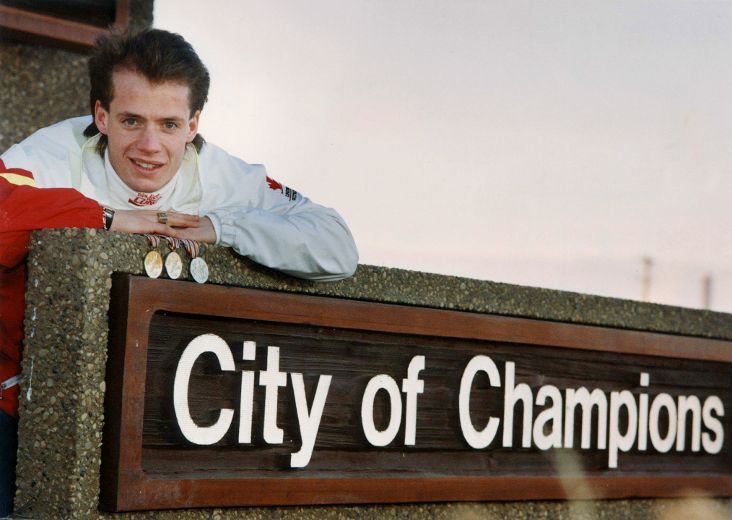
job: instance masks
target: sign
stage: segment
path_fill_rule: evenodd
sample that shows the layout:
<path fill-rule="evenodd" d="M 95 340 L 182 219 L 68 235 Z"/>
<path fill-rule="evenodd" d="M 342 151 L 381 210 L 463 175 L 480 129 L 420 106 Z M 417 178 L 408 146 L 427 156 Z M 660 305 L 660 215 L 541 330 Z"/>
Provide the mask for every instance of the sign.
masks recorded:
<path fill-rule="evenodd" d="M 55 0 L 1 0 L 0 5 L 0 34 L 3 38 L 13 37 L 21 40 L 47 42 L 75 48 L 89 49 L 94 46 L 96 39 L 105 34 L 110 26 L 121 32 L 127 28 L 129 16 L 129 0 L 76 0 L 72 2 L 62 2 Z"/>
<path fill-rule="evenodd" d="M 732 342 L 442 310 L 364 302 L 116 275 L 114 280 L 102 476 L 102 508 L 114 511 L 185 507 L 339 503 L 644 497 L 695 494 L 732 495 Z"/>

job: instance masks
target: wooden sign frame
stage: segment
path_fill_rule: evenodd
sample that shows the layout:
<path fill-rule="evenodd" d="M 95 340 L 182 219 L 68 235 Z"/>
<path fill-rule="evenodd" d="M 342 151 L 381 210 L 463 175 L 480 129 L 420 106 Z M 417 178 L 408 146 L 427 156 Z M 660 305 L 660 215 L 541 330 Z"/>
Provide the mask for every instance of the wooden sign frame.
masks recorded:
<path fill-rule="evenodd" d="M 282 475 L 275 478 L 189 479 L 150 477 L 142 467 L 144 398 L 147 368 L 147 346 L 151 321 L 156 312 L 177 313 L 387 333 L 411 334 L 421 336 L 497 341 L 520 345 L 532 345 L 574 350 L 608 352 L 732 364 L 732 342 L 691 337 L 462 312 L 209 285 L 144 278 L 118 274 L 114 276 L 110 313 L 111 321 L 100 503 L 103 509 L 113 511 L 222 506 L 505 500 L 588 498 L 663 497 L 693 494 L 728 496 L 732 494 L 732 467 L 729 473 L 691 475 L 678 468 L 676 472 L 636 475 L 594 475 L 561 477 L 531 475 L 434 476 L 318 478 Z"/>
<path fill-rule="evenodd" d="M 87 23 L 64 19 L 19 8 L 0 5 L 0 28 L 12 34 L 18 35 L 24 39 L 37 40 L 49 42 L 57 42 L 64 46 L 89 50 L 94 46 L 98 37 L 107 32 L 107 28 L 97 26 Z M 129 0 L 116 0 L 114 21 L 112 27 L 121 31 L 126 29 L 129 21 Z"/>

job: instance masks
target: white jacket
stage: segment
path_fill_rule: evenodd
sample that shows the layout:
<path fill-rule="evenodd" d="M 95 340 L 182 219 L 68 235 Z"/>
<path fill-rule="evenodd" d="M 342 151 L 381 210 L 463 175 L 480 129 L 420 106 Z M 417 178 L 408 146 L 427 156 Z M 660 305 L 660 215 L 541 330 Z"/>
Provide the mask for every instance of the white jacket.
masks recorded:
<path fill-rule="evenodd" d="M 232 247 L 236 252 L 261 264 L 301 278 L 316 280 L 335 280 L 351 276 L 357 267 L 358 256 L 355 244 L 347 225 L 334 210 L 315 204 L 305 197 L 267 177 L 264 166 L 248 164 L 207 142 L 198 154 L 193 146 L 188 146 L 178 173 L 160 192 L 165 194 L 157 204 L 146 203 L 146 209 L 176 210 L 209 217 L 215 229 L 218 244 Z M 7 168 L 21 168 L 32 172 L 38 187 L 72 187 L 103 205 L 118 209 L 139 209 L 128 195 L 129 189 L 119 179 L 106 158 L 102 158 L 95 149 L 99 136 L 88 139 L 83 136 L 83 130 L 91 123 L 91 116 L 66 120 L 38 131 L 6 151 L 1 158 Z"/>

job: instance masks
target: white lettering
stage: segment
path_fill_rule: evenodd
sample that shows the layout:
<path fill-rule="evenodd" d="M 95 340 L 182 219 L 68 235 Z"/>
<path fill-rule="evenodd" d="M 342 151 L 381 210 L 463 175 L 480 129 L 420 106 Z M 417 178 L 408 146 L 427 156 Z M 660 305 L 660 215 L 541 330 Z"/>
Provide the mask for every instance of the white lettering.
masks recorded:
<path fill-rule="evenodd" d="M 260 372 L 259 385 L 265 387 L 265 408 L 264 413 L 263 436 L 266 443 L 273 444 L 278 444 L 283 442 L 283 430 L 277 426 L 278 392 L 278 388 L 286 386 L 287 382 L 287 374 L 279 371 L 279 347 L 273 346 L 268 346 L 267 370 Z"/>
<path fill-rule="evenodd" d="M 182 434 L 189 442 L 199 445 L 211 445 L 221 440 L 231 425 L 234 409 L 221 408 L 218 420 L 213 425 L 204 427 L 199 426 L 193 421 L 188 404 L 188 395 L 189 381 L 193 366 L 200 355 L 207 352 L 212 352 L 217 357 L 222 370 L 227 371 L 235 370 L 234 361 L 227 343 L 221 338 L 213 334 L 204 334 L 193 339 L 185 348 L 179 360 L 174 380 L 173 398 L 175 415 Z"/>
<path fill-rule="evenodd" d="M 661 393 L 656 396 L 651 405 L 649 421 L 649 431 L 652 444 L 655 449 L 662 453 L 668 452 L 674 444 L 676 433 L 677 420 L 676 407 L 674 400 L 668 393 Z M 662 407 L 666 409 L 668 417 L 668 429 L 665 437 L 662 437 L 659 430 L 660 426 L 659 421 Z"/>
<path fill-rule="evenodd" d="M 464 370 L 461 380 L 459 394 L 459 417 L 462 434 L 466 441 L 472 448 L 479 449 L 487 447 L 493 440 L 498 429 L 500 420 L 495 417 L 490 417 L 484 429 L 479 431 L 474 428 L 470 414 L 470 397 L 473 381 L 478 372 L 485 372 L 488 376 L 490 385 L 495 388 L 500 386 L 500 375 L 497 367 L 489 356 L 479 355 L 472 358 Z"/>
<path fill-rule="evenodd" d="M 291 373 L 290 378 L 294 395 L 302 445 L 300 450 L 291 455 L 290 467 L 306 467 L 311 458 L 330 384 L 332 377 L 328 375 L 320 375 L 311 409 L 308 409 L 302 373 Z"/>
<path fill-rule="evenodd" d="M 251 443 L 251 438 L 252 424 L 254 387 L 255 375 L 253 371 L 248 371 L 242 370 L 242 375 L 240 397 L 240 419 L 238 439 L 238 443 Z M 256 344 L 252 341 L 244 341 L 242 359 L 246 361 L 251 361 L 255 360 L 256 350 Z"/>
<path fill-rule="evenodd" d="M 581 431 L 580 448 L 586 451 L 593 443 L 593 419 L 596 415 L 596 448 L 608 451 L 608 468 L 618 468 L 619 454 L 628 452 L 635 446 L 640 453 L 652 449 L 660 453 L 689 451 L 718 454 L 724 447 L 724 405 L 719 396 L 712 395 L 703 400 L 695 395 L 649 394 L 650 374 L 641 371 L 638 387 L 606 393 L 597 387 L 591 391 L 584 387 L 562 389 L 550 383 L 532 388 L 526 383 L 516 383 L 516 363 L 506 360 L 504 376 L 503 417 L 489 415 L 492 407 L 485 411 L 477 429 L 471 414 L 471 398 L 475 386 L 488 393 L 490 406 L 500 408 L 501 398 L 490 389 L 501 387 L 501 375 L 495 362 L 487 355 L 476 355 L 468 362 L 461 376 L 458 398 L 458 410 L 461 432 L 468 445 L 475 449 L 484 449 L 494 443 L 502 424 L 502 447 L 510 448 L 519 434 L 513 427 L 517 414 L 521 417 L 520 447 L 544 450 L 575 447 L 575 435 Z M 382 447 L 393 443 L 404 420 L 404 446 L 415 446 L 420 395 L 425 393 L 425 381 L 419 378 L 426 365 L 425 355 L 415 355 L 410 361 L 400 387 L 396 379 L 386 374 L 376 375 L 369 380 L 362 396 L 361 419 L 363 432 L 370 446 Z M 193 371 L 202 355 L 214 354 L 222 373 L 236 371 L 233 354 L 227 342 L 216 334 L 202 334 L 193 339 L 182 352 L 175 372 L 173 394 L 175 416 L 182 435 L 194 445 L 211 445 L 223 440 L 232 425 L 234 409 L 219 408 L 215 424 L 201 426 L 194 421 L 189 404 L 189 393 Z M 256 369 L 241 370 L 238 444 L 251 444 L 253 435 L 255 391 L 265 393 L 261 418 L 264 443 L 283 444 L 285 431 L 278 426 L 279 388 L 288 386 L 288 372 L 280 370 L 280 349 L 276 346 L 267 346 L 266 370 L 260 370 L 258 384 L 264 390 L 256 390 Z M 289 373 L 301 444 L 290 456 L 290 467 L 305 468 L 311 462 L 332 380 L 332 375 L 319 374 L 309 405 L 303 373 Z M 380 391 L 385 391 L 390 412 L 381 421 L 383 429 L 377 428 L 374 415 L 375 402 Z M 256 360 L 257 346 L 254 341 L 244 341 L 241 360 L 251 362 Z M 487 376 L 490 388 L 481 380 L 476 381 L 480 372 Z M 574 424 L 581 407 L 581 428 Z M 292 432 L 291 438 L 297 439 L 297 432 Z"/>
<path fill-rule="evenodd" d="M 625 452 L 629 451 L 632 447 L 634 443 L 637 431 L 637 408 L 633 395 L 630 391 L 624 390 L 620 392 L 611 392 L 610 403 L 609 431 L 608 448 L 609 452 L 608 457 L 608 466 L 611 468 L 617 468 L 618 450 Z M 627 428 L 625 433 L 621 434 L 620 429 L 620 410 L 624 407 L 627 412 Z"/>
<path fill-rule="evenodd" d="M 512 362 L 506 362 L 505 369 L 504 414 L 503 423 L 503 447 L 511 447 L 513 444 L 513 430 L 514 408 L 517 402 L 521 399 L 523 408 L 523 416 L 522 447 L 530 447 L 531 443 L 532 429 L 533 399 L 533 395 L 530 388 L 527 384 L 523 383 L 514 386 L 515 374 L 515 364 Z"/>
<path fill-rule="evenodd" d="M 424 381 L 419 379 L 418 380 L 419 372 L 423 370 L 425 366 L 425 356 L 420 355 L 412 358 L 408 367 L 408 374 L 407 378 L 402 380 L 402 390 L 406 395 L 405 440 L 405 445 L 414 445 L 416 441 L 417 401 L 417 395 L 424 393 Z"/>
<path fill-rule="evenodd" d="M 694 396 L 682 396 L 678 397 L 678 408 L 676 446 L 676 451 L 683 451 L 685 448 L 686 419 L 688 411 L 692 413 L 692 432 L 691 447 L 692 451 L 697 452 L 700 450 L 701 424 L 701 404 L 698 397 Z"/>
<path fill-rule="evenodd" d="M 607 427 L 607 396 L 599 389 L 594 389 L 591 394 L 584 386 L 577 389 L 567 389 L 565 398 L 564 448 L 572 448 L 574 439 L 574 418 L 576 406 L 581 404 L 582 410 L 581 443 L 581 449 L 589 449 L 591 442 L 591 416 L 593 407 L 597 407 L 597 449 L 606 449 Z"/>
<path fill-rule="evenodd" d="M 533 430 L 533 439 L 534 443 L 539 449 L 546 450 L 552 447 L 558 448 L 562 447 L 562 398 L 561 393 L 558 388 L 552 385 L 544 385 L 539 389 L 536 399 L 536 405 L 543 406 L 546 402 L 547 397 L 552 400 L 552 405 L 538 414 L 534 423 Z M 544 433 L 546 427 L 550 423 L 549 434 Z"/>
<path fill-rule="evenodd" d="M 702 435 L 702 442 L 704 449 L 707 453 L 714 454 L 719 453 L 722 448 L 724 440 L 724 431 L 722 423 L 716 418 L 712 416 L 712 412 L 716 412 L 717 417 L 724 417 L 724 407 L 720 398 L 715 395 L 706 398 L 702 412 L 704 425 L 716 435 L 713 441 L 711 437 L 706 431 Z"/>
<path fill-rule="evenodd" d="M 638 451 L 644 451 L 647 449 L 648 425 L 648 395 L 645 393 L 641 393 L 639 400 L 638 429 Z M 648 387 L 650 378 L 648 373 L 640 373 L 640 387 Z"/>
<path fill-rule="evenodd" d="M 369 443 L 374 446 L 385 446 L 392 442 L 398 432 L 401 422 L 402 408 L 401 397 L 397 383 L 393 378 L 385 374 L 381 374 L 371 378 L 363 394 L 361 410 L 361 420 L 364 433 Z M 387 427 L 381 431 L 376 428 L 373 418 L 373 408 L 375 397 L 379 390 L 383 390 L 387 391 L 390 401 L 390 418 Z"/>

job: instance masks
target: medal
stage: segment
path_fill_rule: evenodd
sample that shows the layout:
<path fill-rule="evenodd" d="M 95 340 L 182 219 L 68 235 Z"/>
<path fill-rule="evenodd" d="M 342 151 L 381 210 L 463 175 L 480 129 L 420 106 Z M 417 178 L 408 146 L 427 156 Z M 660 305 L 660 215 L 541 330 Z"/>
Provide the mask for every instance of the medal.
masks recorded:
<path fill-rule="evenodd" d="M 190 269 L 189 267 L 192 278 L 199 283 L 205 283 L 208 279 L 209 274 L 209 270 L 207 265 L 205 261 L 200 257 L 196 257 L 191 260 Z"/>
<path fill-rule="evenodd" d="M 182 260 L 177 252 L 172 251 L 165 257 L 165 268 L 168 275 L 170 279 L 175 279 L 179 278 L 182 272 Z"/>
<path fill-rule="evenodd" d="M 149 278 L 158 278 L 162 272 L 163 268 L 163 260 L 161 255 L 157 250 L 159 243 L 158 236 L 145 234 L 153 249 L 147 253 L 144 259 L 144 269 Z"/>
<path fill-rule="evenodd" d="M 191 240 L 183 239 L 182 241 L 186 250 L 192 259 L 189 268 L 190 275 L 197 283 L 204 283 L 208 280 L 209 272 L 208 266 L 203 258 L 199 256 L 200 252 L 200 246 L 198 242 Z"/>
<path fill-rule="evenodd" d="M 165 259 L 165 267 L 167 274 L 170 279 L 178 279 L 182 272 L 183 263 L 181 257 L 176 251 L 178 243 L 177 239 L 170 237 L 165 237 L 169 247 L 170 251 Z"/>

